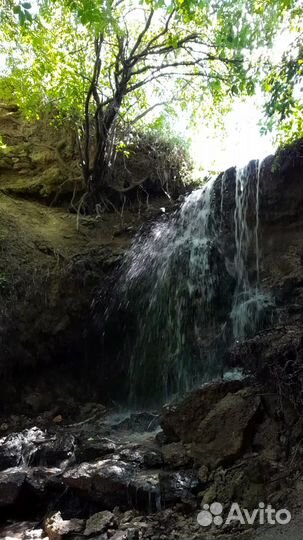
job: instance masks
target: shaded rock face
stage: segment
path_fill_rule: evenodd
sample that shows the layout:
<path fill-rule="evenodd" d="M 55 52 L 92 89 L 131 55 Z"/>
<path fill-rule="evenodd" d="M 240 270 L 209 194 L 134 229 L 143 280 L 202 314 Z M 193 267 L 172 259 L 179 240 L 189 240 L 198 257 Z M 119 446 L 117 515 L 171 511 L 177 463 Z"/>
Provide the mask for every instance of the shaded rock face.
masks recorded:
<path fill-rule="evenodd" d="M 244 383 L 232 382 L 228 383 L 216 383 L 207 385 L 203 388 L 193 391 L 189 396 L 179 403 L 166 408 L 161 419 L 161 425 L 168 440 L 179 440 L 186 445 L 188 455 L 192 457 L 196 463 L 203 467 L 199 472 L 203 480 L 208 478 L 208 470 L 216 469 L 220 465 L 227 466 L 233 463 L 244 454 L 258 449 L 259 454 L 267 458 L 279 456 L 279 434 L 282 428 L 280 423 L 275 417 L 278 411 L 275 407 L 270 408 L 269 404 L 262 399 L 262 388 L 257 386 L 246 387 Z M 173 444 L 163 445 L 163 456 L 172 445 Z"/>
<path fill-rule="evenodd" d="M 251 184 L 247 210 L 247 222 L 253 235 L 256 225 L 256 215 L 258 215 L 259 277 L 256 273 L 256 244 L 253 238 L 249 247 L 246 260 L 247 270 L 252 284 L 256 283 L 258 276 L 258 289 L 271 298 L 271 305 L 267 315 L 260 319 L 260 325 L 240 343 L 233 341 L 229 344 L 230 349 L 226 356 L 226 363 L 232 367 L 239 366 L 248 373 L 257 374 L 258 380 L 265 381 L 275 392 L 279 387 L 283 398 L 296 400 L 301 393 L 303 385 L 300 374 L 300 366 L 303 361 L 302 332 L 303 312 L 303 183 L 303 142 L 299 141 L 293 145 L 264 160 L 257 168 L 253 161 L 250 167 L 257 172 L 248 177 Z M 230 170 L 224 179 L 223 216 L 224 229 L 220 239 L 222 252 L 226 254 L 227 259 L 231 260 L 231 246 L 233 245 L 234 227 L 232 220 L 235 191 L 234 182 L 235 170 Z M 216 209 L 221 204 L 222 176 L 217 181 L 215 191 Z M 258 198 L 258 214 L 256 214 L 256 186 L 257 180 L 259 189 Z M 235 269 L 231 266 L 231 273 Z"/>
<path fill-rule="evenodd" d="M 128 464 L 122 461 L 118 462 L 110 460 L 98 461 L 92 464 L 84 463 L 66 472 L 64 476 L 64 482 L 67 486 L 75 489 L 85 494 L 88 494 L 96 500 L 101 500 L 106 506 L 113 507 L 115 504 L 126 505 L 128 498 L 128 486 L 132 478 L 133 468 Z"/>
<path fill-rule="evenodd" d="M 254 393 L 256 392 L 244 389 L 239 391 L 234 394 L 228 394 L 220 401 L 216 405 L 210 413 L 202 420 L 194 437 L 191 451 L 193 455 L 199 463 L 212 467 L 233 461 L 240 455 L 246 443 L 246 437 L 249 437 L 249 430 L 254 421 L 256 416 L 260 409 L 261 399 Z"/>
<path fill-rule="evenodd" d="M 281 302 L 292 304 L 291 294 L 298 294 L 296 290 L 302 282 L 302 259 L 303 242 L 302 238 L 303 216 L 303 168 L 302 164 L 303 148 L 303 141 L 299 142 L 290 147 L 277 152 L 276 156 L 270 156 L 261 163 L 251 162 L 248 166 L 248 180 L 250 184 L 246 219 L 253 237 L 256 220 L 256 212 L 257 180 L 259 195 L 258 207 L 259 229 L 260 263 L 260 286 L 272 292 L 278 307 Z M 222 217 L 223 231 L 220 237 L 221 248 L 227 257 L 233 247 L 234 229 L 235 191 L 235 169 L 230 169 L 223 180 L 223 174 L 218 178 L 215 184 L 215 203 L 216 210 L 222 204 Z M 248 272 L 255 272 L 254 252 L 255 247 L 252 240 L 252 245 L 246 262 Z"/>
<path fill-rule="evenodd" d="M 191 443 L 194 439 L 202 419 L 213 410 L 217 403 L 230 393 L 238 390 L 243 386 L 243 382 L 234 381 L 230 382 L 225 382 L 221 384 L 215 384 L 207 386 L 207 390 L 202 387 L 189 394 L 181 403 L 175 405 L 173 404 L 168 406 L 161 418 L 161 426 L 168 441 L 182 441 L 186 443 Z"/>

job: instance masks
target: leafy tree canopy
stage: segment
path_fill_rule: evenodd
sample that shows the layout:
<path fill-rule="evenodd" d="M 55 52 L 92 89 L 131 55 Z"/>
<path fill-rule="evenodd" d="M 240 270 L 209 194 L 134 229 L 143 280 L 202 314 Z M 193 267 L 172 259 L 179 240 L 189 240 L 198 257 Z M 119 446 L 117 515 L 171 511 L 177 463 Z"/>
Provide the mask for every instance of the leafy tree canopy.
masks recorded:
<path fill-rule="evenodd" d="M 159 56 L 159 66 L 164 63 L 168 66 L 165 72 L 149 81 L 148 90 L 137 87 L 125 102 L 124 110 L 129 109 L 134 101 L 140 106 L 132 107 L 132 117 L 150 102 L 151 94 L 165 95 L 166 102 L 175 96 L 184 107 L 194 96 L 207 111 L 214 99 L 215 105 L 234 94 L 253 92 L 258 70 L 253 64 L 248 51 L 272 42 L 276 28 L 292 5 L 291 0 L 261 0 L 253 2 L 245 0 L 201 0 L 197 2 L 190 0 L 165 1 L 107 0 L 38 0 L 33 3 L 4 0 L 4 6 L 1 10 L 1 52 L 6 54 L 10 77 L 2 86 L 8 88 L 6 94 L 14 97 L 24 108 L 28 114 L 37 114 L 50 104 L 55 104 L 61 114 L 82 113 L 95 59 L 94 35 L 104 33 L 100 89 L 106 96 L 111 90 L 115 59 L 119 53 L 119 41 L 127 37 L 127 48 L 131 49 L 143 28 L 151 8 L 155 13 L 147 32 L 142 37 L 141 52 L 145 44 L 163 31 L 170 16 L 167 34 L 162 42 L 168 47 L 165 59 Z M 197 42 L 180 45 L 180 41 L 191 33 L 197 35 Z M 186 71 L 169 66 L 169 59 L 173 63 L 187 61 Z M 151 64 L 157 62 L 159 47 L 155 47 L 154 54 L 145 59 Z M 143 74 L 152 75 L 146 62 L 140 68 Z M 141 82 L 142 76 L 135 74 L 132 81 Z M 154 42 L 161 45 L 161 37 Z"/>
<path fill-rule="evenodd" d="M 287 24 L 281 39 L 284 39 L 288 45 L 281 58 L 274 62 L 268 62 L 265 66 L 265 76 L 262 81 L 262 85 L 266 97 L 265 112 L 266 116 L 265 121 L 265 130 L 276 130 L 278 142 L 290 142 L 298 138 L 303 137 L 303 20 L 303 2 L 297 2 L 287 13 Z"/>
<path fill-rule="evenodd" d="M 16 101 L 28 117 L 37 117 L 47 110 L 56 111 L 58 119 L 69 118 L 79 126 L 82 165 L 86 182 L 101 172 L 101 168 L 109 170 L 122 132 L 127 133 L 134 125 L 161 124 L 159 120 L 163 114 L 172 115 L 190 105 L 195 116 L 218 118 L 230 105 L 234 96 L 253 94 L 260 80 L 268 97 L 266 106 L 267 130 L 278 125 L 286 136 L 303 131 L 301 105 L 297 95 L 302 75 L 302 52 L 301 35 L 302 6 L 295 0 L 34 0 L 31 2 L 4 0 L 0 13 L 0 53 L 6 64 L 0 83 L 0 98 Z M 265 52 L 273 44 L 277 30 L 286 23 L 295 33 L 297 41 L 295 50 L 289 51 L 277 65 Z M 94 157 L 90 153 L 92 136 L 98 138 Z"/>

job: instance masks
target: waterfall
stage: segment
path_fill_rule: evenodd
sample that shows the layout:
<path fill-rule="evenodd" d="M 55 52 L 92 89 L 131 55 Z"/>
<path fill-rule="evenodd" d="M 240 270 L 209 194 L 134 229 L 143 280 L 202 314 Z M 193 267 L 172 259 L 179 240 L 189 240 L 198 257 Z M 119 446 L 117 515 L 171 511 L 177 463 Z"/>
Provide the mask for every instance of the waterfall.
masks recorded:
<path fill-rule="evenodd" d="M 256 167 L 256 210 L 255 216 L 256 214 L 255 235 L 255 241 L 256 263 L 256 281 L 257 287 L 259 286 L 260 274 L 260 256 L 259 235 L 260 221 L 259 217 L 260 207 L 260 179 L 261 175 L 262 161 L 258 159 Z"/>
<path fill-rule="evenodd" d="M 250 162 L 249 166 L 235 170 L 234 228 L 230 230 L 234 238 L 231 246 L 224 247 L 222 240 L 225 209 L 232 187 L 231 177 L 226 173 L 187 196 L 179 210 L 154 224 L 149 231 L 138 235 L 124 261 L 117 285 L 117 305 L 127 314 L 127 335 L 120 358 L 129 360 L 129 391 L 132 405 L 168 399 L 173 395 L 183 393 L 202 382 L 222 375 L 226 350 L 234 341 L 241 340 L 253 334 L 261 326 L 272 301 L 260 288 L 260 181 L 262 162 Z M 232 262 L 227 254 L 232 248 L 234 253 Z"/>
<path fill-rule="evenodd" d="M 148 236 L 142 236 L 137 239 L 124 262 L 124 269 L 121 281 L 125 300 L 130 310 L 135 304 L 136 318 L 136 334 L 130 355 L 130 390 L 133 403 L 142 393 L 148 401 L 148 393 L 152 396 L 157 394 L 167 398 L 173 394 L 179 394 L 189 389 L 202 380 L 216 375 L 220 370 L 219 362 L 214 363 L 215 348 L 211 342 L 206 344 L 203 329 L 207 328 L 212 341 L 218 339 L 214 332 L 213 316 L 220 283 L 219 257 L 214 241 L 216 224 L 212 209 L 213 179 L 205 187 L 190 194 L 185 200 L 179 211 L 170 219 L 157 223 L 151 230 Z"/>
<path fill-rule="evenodd" d="M 260 271 L 259 221 L 260 199 L 260 179 L 262 163 L 260 160 L 251 162 L 244 168 L 236 169 L 235 188 L 235 208 L 234 213 L 235 235 L 235 250 L 234 265 L 236 273 L 236 284 L 231 315 L 233 326 L 233 335 L 236 340 L 242 340 L 255 333 L 265 313 L 272 306 L 272 299 L 259 289 Z M 253 255 L 255 259 L 255 268 L 252 263 Z M 251 220 L 255 221 L 254 228 Z M 255 273 L 251 278 L 250 273 Z M 250 272 L 253 267 L 254 272 Z"/>
<path fill-rule="evenodd" d="M 222 176 L 221 182 L 220 199 L 220 230 L 221 232 L 223 228 L 224 204 L 224 190 L 227 177 L 227 172 L 225 171 Z"/>

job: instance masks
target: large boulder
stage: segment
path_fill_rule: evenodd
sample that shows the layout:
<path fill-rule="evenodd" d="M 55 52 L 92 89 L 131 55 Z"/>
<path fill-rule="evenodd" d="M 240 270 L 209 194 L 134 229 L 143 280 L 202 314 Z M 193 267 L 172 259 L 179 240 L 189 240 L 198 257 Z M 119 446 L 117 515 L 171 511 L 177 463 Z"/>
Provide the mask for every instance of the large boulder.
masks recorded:
<path fill-rule="evenodd" d="M 231 381 L 229 382 L 220 382 L 206 385 L 193 391 L 183 400 L 165 408 L 160 421 L 161 426 L 168 441 L 172 442 L 181 441 L 186 443 L 190 443 L 194 440 L 198 428 L 201 422 L 220 400 L 226 396 L 230 392 L 234 392 L 240 389 L 244 384 L 239 381 Z"/>
<path fill-rule="evenodd" d="M 180 403 L 165 410 L 161 423 L 165 434 L 171 439 L 178 439 L 187 444 L 187 449 L 179 443 L 173 443 L 163 446 L 161 450 L 165 461 L 172 467 L 174 459 L 176 463 L 185 459 L 188 454 L 199 464 L 208 466 L 212 468 L 222 463 L 226 464 L 231 463 L 250 447 L 253 436 L 262 420 L 261 415 L 262 409 L 258 386 L 245 387 L 243 382 L 233 381 L 211 384 L 194 391 Z"/>
<path fill-rule="evenodd" d="M 159 496 L 159 476 L 157 472 L 147 472 L 138 468 L 138 464 L 130 463 L 116 459 L 105 459 L 91 463 L 82 463 L 66 471 L 63 476 L 63 481 L 66 486 L 70 488 L 81 497 L 96 502 L 100 503 L 103 508 L 107 509 L 111 509 L 117 506 L 124 508 L 130 508 L 134 507 L 146 509 L 156 507 Z"/>
<path fill-rule="evenodd" d="M 198 463 L 214 467 L 222 463 L 228 464 L 240 456 L 242 451 L 249 445 L 253 431 L 252 425 L 260 409 L 261 403 L 261 399 L 256 393 L 255 387 L 240 390 L 234 394 L 230 393 L 217 403 L 214 407 L 201 421 L 194 436 L 193 442 L 191 446 L 191 453 Z"/>
<path fill-rule="evenodd" d="M 101 458 L 109 454 L 113 454 L 116 449 L 116 445 L 111 439 L 95 436 L 93 436 L 85 439 L 80 440 L 78 447 L 76 448 L 75 455 L 77 462 L 90 461 L 96 460 Z"/>
<path fill-rule="evenodd" d="M 35 453 L 33 463 L 39 465 L 45 465 L 49 466 L 60 465 L 61 462 L 71 458 L 74 453 L 76 441 L 74 435 L 68 433 L 66 434 L 57 433 L 56 435 L 52 435 L 46 436 L 45 443 L 41 444 L 37 449 Z"/>
<path fill-rule="evenodd" d="M 45 433 L 35 426 L 22 432 L 12 433 L 0 439 L 0 471 L 10 467 L 15 467 L 22 464 L 26 464 L 31 461 L 38 447 L 45 439 Z"/>
<path fill-rule="evenodd" d="M 113 507 L 117 505 L 127 505 L 128 499 L 128 488 L 134 472 L 133 466 L 122 461 L 106 459 L 90 463 L 82 463 L 66 471 L 63 476 L 63 480 L 66 486 L 75 490 L 81 494 L 87 496 L 91 499 L 102 502 L 105 507 Z"/>

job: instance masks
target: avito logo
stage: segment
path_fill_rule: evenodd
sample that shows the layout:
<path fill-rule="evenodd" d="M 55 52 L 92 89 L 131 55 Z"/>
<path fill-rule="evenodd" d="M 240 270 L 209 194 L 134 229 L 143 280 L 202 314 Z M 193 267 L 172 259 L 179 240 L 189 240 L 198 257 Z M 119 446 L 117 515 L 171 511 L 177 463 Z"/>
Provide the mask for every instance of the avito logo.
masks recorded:
<path fill-rule="evenodd" d="M 238 503 L 232 503 L 228 511 L 226 518 L 223 518 L 224 506 L 219 502 L 215 502 L 210 505 L 206 504 L 203 505 L 203 510 L 197 515 L 197 520 L 200 525 L 204 527 L 208 527 L 213 524 L 220 527 L 224 524 L 228 525 L 234 522 L 240 523 L 242 525 L 264 524 L 275 525 L 275 524 L 286 525 L 290 523 L 292 517 L 290 511 L 284 508 L 277 510 L 270 505 L 266 505 L 262 502 L 259 503 L 258 507 L 250 511 L 245 508 L 241 508 Z"/>

